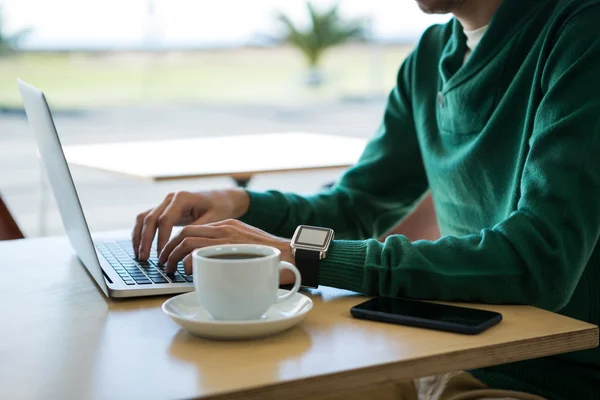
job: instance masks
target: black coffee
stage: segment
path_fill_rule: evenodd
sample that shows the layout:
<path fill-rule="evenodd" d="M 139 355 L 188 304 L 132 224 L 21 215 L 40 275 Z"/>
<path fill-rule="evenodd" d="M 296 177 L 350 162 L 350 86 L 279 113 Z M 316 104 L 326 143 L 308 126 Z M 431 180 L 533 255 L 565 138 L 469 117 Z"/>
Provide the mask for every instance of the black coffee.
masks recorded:
<path fill-rule="evenodd" d="M 259 254 L 243 253 L 230 253 L 228 254 L 218 254 L 207 256 L 206 257 L 206 258 L 215 259 L 238 260 L 249 259 L 261 258 L 265 256 Z"/>

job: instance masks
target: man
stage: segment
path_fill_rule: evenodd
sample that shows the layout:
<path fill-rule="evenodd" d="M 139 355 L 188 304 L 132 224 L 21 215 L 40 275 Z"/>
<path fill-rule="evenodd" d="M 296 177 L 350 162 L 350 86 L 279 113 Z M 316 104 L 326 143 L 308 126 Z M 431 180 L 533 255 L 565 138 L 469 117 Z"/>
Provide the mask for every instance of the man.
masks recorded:
<path fill-rule="evenodd" d="M 455 17 L 448 25 L 430 27 L 401 67 L 381 124 L 359 161 L 329 190 L 307 197 L 273 191 L 262 193 L 233 190 L 169 195 L 159 206 L 139 216 L 132 236 L 138 256 L 145 260 L 156 231 L 161 260 L 171 269 L 183 258 L 189 271 L 191 249 L 221 243 L 262 243 L 280 248 L 286 260 L 294 262 L 289 240 L 298 225 L 305 224 L 335 229 L 336 238 L 318 267 L 318 283 L 369 294 L 425 299 L 533 305 L 596 324 L 600 323 L 600 62 L 600 0 L 417 0 L 422 9 L 430 13 L 452 12 Z M 456 399 L 505 398 L 600 399 L 600 351 L 596 349 L 421 380 L 394 389 L 403 398 Z M 439 241 L 409 241 L 402 235 L 392 235 L 382 243 L 374 239 L 391 228 L 429 188 L 432 194 L 442 237 Z M 170 241 L 169 236 L 174 224 L 190 224 Z M 290 276 L 281 276 L 282 283 L 290 283 Z"/>

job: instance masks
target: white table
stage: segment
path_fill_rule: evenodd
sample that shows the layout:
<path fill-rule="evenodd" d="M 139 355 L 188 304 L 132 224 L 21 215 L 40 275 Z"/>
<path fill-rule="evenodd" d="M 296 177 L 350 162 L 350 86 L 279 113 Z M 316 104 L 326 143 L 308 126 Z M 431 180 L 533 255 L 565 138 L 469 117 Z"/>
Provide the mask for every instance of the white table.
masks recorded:
<path fill-rule="evenodd" d="M 63 150 L 70 165 L 75 165 L 152 181 L 162 181 L 226 176 L 231 177 L 239 187 L 246 187 L 254 175 L 261 173 L 292 172 L 346 168 L 356 163 L 367 143 L 367 139 L 303 132 L 285 132 L 279 133 L 236 135 L 150 141 L 140 141 L 64 146 Z M 49 193 L 43 171 L 40 181 L 40 202 L 38 212 L 40 237 L 46 234 L 46 213 Z"/>
<path fill-rule="evenodd" d="M 289 132 L 287 133 L 253 134 L 244 135 L 151 141 L 143 141 L 72 146 L 65 146 L 64 151 L 70 164 L 156 181 L 225 176 L 233 178 L 239 186 L 246 186 L 253 175 L 260 173 L 268 173 L 290 171 L 307 171 L 340 168 L 346 168 L 356 163 L 366 144 L 366 139 L 301 132 Z"/>

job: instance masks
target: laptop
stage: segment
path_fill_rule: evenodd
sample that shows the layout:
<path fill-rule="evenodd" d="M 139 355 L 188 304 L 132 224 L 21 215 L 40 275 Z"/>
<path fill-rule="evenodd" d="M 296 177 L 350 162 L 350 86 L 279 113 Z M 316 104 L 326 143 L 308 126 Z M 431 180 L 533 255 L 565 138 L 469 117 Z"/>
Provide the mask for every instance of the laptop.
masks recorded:
<path fill-rule="evenodd" d="M 49 106 L 42 91 L 18 79 L 19 86 L 28 121 L 34 133 L 42 161 L 59 210 L 64 227 L 70 242 L 77 256 L 106 297 L 134 297 L 182 293 L 194 290 L 192 276 L 185 275 L 182 263 L 177 266 L 177 273 L 166 275 L 163 265 L 159 264 L 155 247 L 151 252 L 148 262 L 141 262 L 135 259 L 131 241 L 123 239 L 96 241 L 92 239 L 73 179 L 58 136 Z"/>

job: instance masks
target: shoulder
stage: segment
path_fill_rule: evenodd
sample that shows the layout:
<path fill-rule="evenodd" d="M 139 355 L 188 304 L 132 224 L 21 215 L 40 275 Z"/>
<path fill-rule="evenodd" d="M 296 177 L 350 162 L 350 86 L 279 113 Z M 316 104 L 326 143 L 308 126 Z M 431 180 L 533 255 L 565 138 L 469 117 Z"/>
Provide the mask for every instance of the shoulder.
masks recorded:
<path fill-rule="evenodd" d="M 598 90 L 600 83 L 596 71 L 600 70 L 600 0 L 555 0 L 547 32 L 544 39 L 544 44 L 540 54 L 541 80 L 541 89 L 546 92 L 560 81 L 574 82 L 576 80 L 585 80 L 589 89 Z"/>
<path fill-rule="evenodd" d="M 551 20 L 556 33 L 560 34 L 565 27 L 578 26 L 583 29 L 579 32 L 584 39 L 583 35 L 590 33 L 600 32 L 600 0 L 555 0 L 545 7 L 551 7 Z"/>
<path fill-rule="evenodd" d="M 576 13 L 580 11 L 585 10 L 591 7 L 600 6 L 600 0 L 553 0 L 554 9 L 558 12 L 567 14 L 572 13 Z"/>

